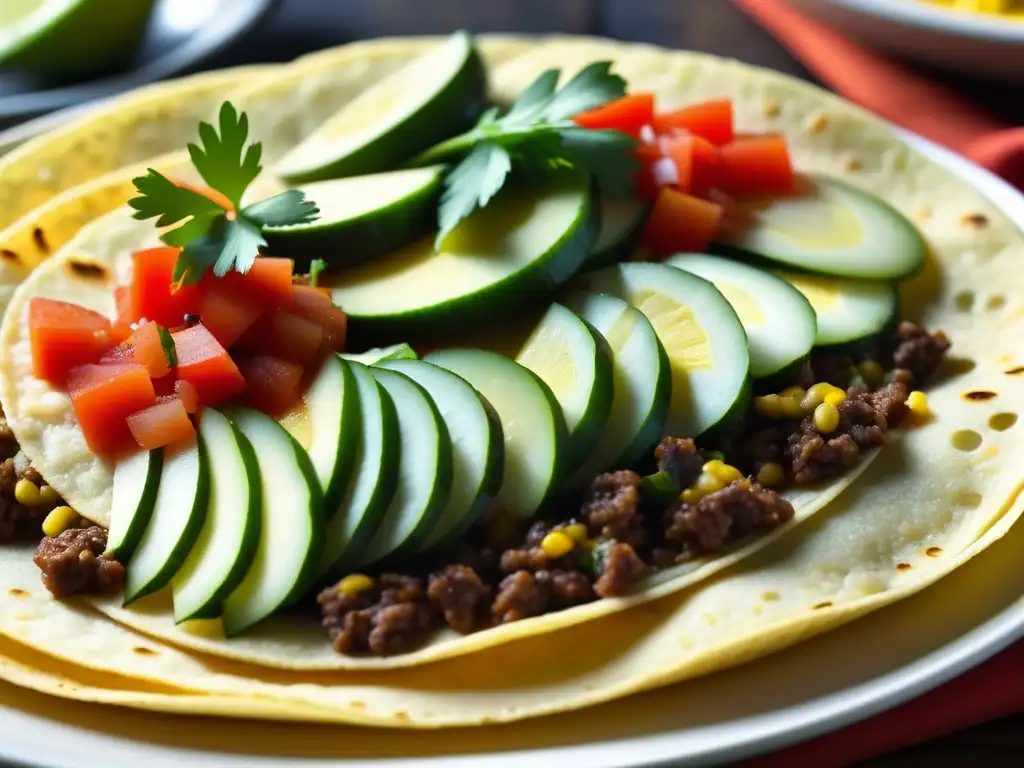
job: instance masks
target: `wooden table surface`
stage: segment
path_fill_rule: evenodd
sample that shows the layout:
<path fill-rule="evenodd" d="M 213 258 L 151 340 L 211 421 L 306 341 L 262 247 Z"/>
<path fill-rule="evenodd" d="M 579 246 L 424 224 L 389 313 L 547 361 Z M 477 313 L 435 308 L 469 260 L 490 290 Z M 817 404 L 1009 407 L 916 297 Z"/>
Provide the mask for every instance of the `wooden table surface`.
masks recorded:
<path fill-rule="evenodd" d="M 812 80 L 808 73 L 765 33 L 725 0 L 283 0 L 281 9 L 264 27 L 244 42 L 218 56 L 217 65 L 259 61 L 284 61 L 306 52 L 352 40 L 385 35 L 443 33 L 462 27 L 473 31 L 548 32 L 601 35 L 627 40 L 698 50 L 737 58 Z M 932 768 L 997 768 L 1024 765 L 1024 715 L 979 727 L 865 763 L 869 768 L 907 768 L 926 765 Z M 956 80 L 956 84 L 990 107 L 1020 122 L 1024 115 L 1024 102 L 1019 91 L 1011 99 L 1003 88 L 990 83 Z"/>

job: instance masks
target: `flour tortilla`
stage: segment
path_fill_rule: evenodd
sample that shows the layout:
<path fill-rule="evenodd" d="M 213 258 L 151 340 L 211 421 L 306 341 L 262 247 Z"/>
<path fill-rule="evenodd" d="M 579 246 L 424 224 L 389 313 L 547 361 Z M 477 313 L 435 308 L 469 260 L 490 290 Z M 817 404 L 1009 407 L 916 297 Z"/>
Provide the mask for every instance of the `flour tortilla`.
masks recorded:
<path fill-rule="evenodd" d="M 901 143 L 884 123 L 805 83 L 716 58 L 592 40 L 547 40 L 498 69 L 491 84 L 496 96 L 508 101 L 544 69 L 558 65 L 570 73 L 593 59 L 612 58 L 635 90 L 654 90 L 665 108 L 719 96 L 733 97 L 740 131 L 781 131 L 787 135 L 798 169 L 833 174 L 888 200 L 916 222 L 931 245 L 932 257 L 924 272 L 904 287 L 904 315 L 952 336 L 955 356 L 928 394 L 937 418 L 904 434 L 834 503 L 734 568 L 691 591 L 678 592 L 623 614 L 621 601 L 607 601 L 485 632 L 396 660 L 353 660 L 372 666 L 419 664 L 402 672 L 342 671 L 300 677 L 317 685 L 296 694 L 301 701 L 321 702 L 344 720 L 369 699 L 381 724 L 449 725 L 519 717 L 585 703 L 735 664 L 837 625 L 905 596 L 940 577 L 1003 534 L 1021 510 L 1014 504 L 1023 475 L 1016 462 L 1024 435 L 1020 426 L 1003 428 L 1021 405 L 1024 377 L 1006 375 L 1024 362 L 1012 340 L 1024 336 L 1023 290 L 1010 290 L 1024 255 L 1024 241 L 1014 225 L 971 187 Z M 29 643 L 38 649 L 50 636 L 53 654 L 149 679 L 176 679 L 183 686 L 202 691 L 246 690 L 242 683 L 287 673 L 241 665 L 231 684 L 203 676 L 208 670 L 231 662 L 193 657 L 164 646 L 172 668 L 149 672 L 115 637 L 131 625 L 165 641 L 227 656 L 238 645 L 192 637 L 171 627 L 159 598 L 140 609 L 124 611 L 113 601 L 98 601 L 97 607 L 123 624 L 87 619 L 81 627 L 63 624 L 78 614 L 42 595 L 50 622 L 28 622 L 40 631 Z M 0 396 L 21 439 L 20 404 L 56 399 L 23 383 L 26 359 L 21 339 L 25 302 L 36 291 L 58 290 L 74 247 L 117 251 L 116 225 L 105 238 L 87 233 L 56 261 L 37 271 L 17 295 L 0 333 L 4 355 Z M 431 690 L 444 679 L 474 690 L 453 709 L 429 699 L 403 710 L 399 702 L 415 684 Z M 239 656 L 259 665 L 278 666 L 296 645 L 252 636 Z M 102 505 L 91 502 L 71 461 L 66 468 L 44 466 L 43 475 L 61 477 L 87 516 L 102 520 Z M 513 670 L 523 687 L 520 698 L 489 687 L 480 670 Z M 587 694 L 533 682 L 530 658 L 549 658 L 537 671 L 551 681 L 578 675 Z M 60 650 L 60 637 L 98 637 L 87 652 Z M 83 303 L 110 301 L 109 290 L 82 290 L 75 299 Z M 27 580 L 34 567 L 12 556 L 11 580 Z M 973 388 L 994 391 L 998 397 L 978 404 L 961 396 Z M 460 658 L 423 664 L 449 654 L 438 647 L 465 649 Z M 330 68 L 339 65 L 328 57 L 321 78 L 345 77 Z M 58 435 L 72 435 L 74 427 L 61 415 Z M 198 678 L 185 671 L 193 661 L 203 668 Z"/>

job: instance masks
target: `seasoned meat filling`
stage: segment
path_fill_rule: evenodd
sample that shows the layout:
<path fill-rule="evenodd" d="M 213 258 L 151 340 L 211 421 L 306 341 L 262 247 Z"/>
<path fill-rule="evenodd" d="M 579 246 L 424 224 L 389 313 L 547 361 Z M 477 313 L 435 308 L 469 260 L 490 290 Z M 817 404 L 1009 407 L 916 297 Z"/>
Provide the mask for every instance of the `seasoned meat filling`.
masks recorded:
<path fill-rule="evenodd" d="M 947 336 L 942 331 L 930 334 L 912 322 L 902 321 L 898 327 L 895 350 L 893 354 L 893 361 L 897 369 L 908 370 L 917 382 L 925 380 L 936 371 L 943 357 L 951 345 Z"/>
<path fill-rule="evenodd" d="M 669 437 L 665 437 L 655 450 L 655 457 L 658 471 L 667 473 L 679 488 L 686 488 L 692 485 L 700 474 L 705 460 L 699 453 L 693 440 Z"/>
<path fill-rule="evenodd" d="M 647 575 L 648 568 L 629 544 L 613 541 L 599 550 L 600 559 L 599 570 L 600 574 L 594 586 L 595 593 L 602 598 L 621 596 L 627 594 L 637 582 Z"/>
<path fill-rule="evenodd" d="M 385 656 L 410 651 L 421 645 L 434 625 L 432 608 L 424 591 L 422 581 L 413 577 L 384 573 L 367 588 L 348 595 L 341 587 L 330 587 L 323 590 L 317 598 L 323 613 L 323 625 L 327 630 L 335 650 L 341 653 L 371 652 L 377 655 Z"/>
<path fill-rule="evenodd" d="M 57 598 L 61 599 L 80 594 L 98 594 L 112 592 L 123 588 L 124 567 L 118 562 L 103 555 L 107 542 L 107 531 L 98 525 L 83 529 L 75 528 L 66 530 L 56 537 L 42 539 L 32 560 L 41 569 L 43 585 Z"/>
<path fill-rule="evenodd" d="M 647 535 L 642 519 L 638 514 L 641 497 L 640 490 L 642 479 L 636 472 L 626 470 L 601 474 L 591 483 L 581 509 L 580 516 L 587 525 L 592 536 L 629 542 L 633 547 L 641 547 L 646 541 Z"/>
<path fill-rule="evenodd" d="M 467 634 L 475 630 L 488 605 L 491 591 L 472 568 L 462 565 L 449 565 L 430 577 L 428 595 L 431 602 L 442 614 L 446 623 L 460 633 Z"/>

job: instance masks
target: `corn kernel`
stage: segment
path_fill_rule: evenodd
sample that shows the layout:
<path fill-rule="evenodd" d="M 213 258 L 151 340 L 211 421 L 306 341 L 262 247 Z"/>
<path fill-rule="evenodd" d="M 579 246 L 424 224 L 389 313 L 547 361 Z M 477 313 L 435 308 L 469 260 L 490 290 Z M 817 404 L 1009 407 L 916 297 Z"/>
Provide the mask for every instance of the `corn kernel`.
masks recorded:
<path fill-rule="evenodd" d="M 554 558 L 558 558 L 568 554 L 575 547 L 576 543 L 570 536 L 563 532 L 555 530 L 548 533 L 541 542 L 541 548 L 548 557 Z"/>
<path fill-rule="evenodd" d="M 40 501 L 42 505 L 49 507 L 55 507 L 60 501 L 60 496 L 52 486 L 45 485 L 40 488 Z"/>
<path fill-rule="evenodd" d="M 915 418 L 920 420 L 927 419 L 931 414 L 927 396 L 924 392 L 916 390 L 910 393 L 905 403 Z"/>
<path fill-rule="evenodd" d="M 782 414 L 785 418 L 794 419 L 800 419 L 805 415 L 801 403 L 801 399 L 790 397 L 780 397 L 780 401 Z"/>
<path fill-rule="evenodd" d="M 815 409 L 813 417 L 815 428 L 819 433 L 825 434 L 829 434 L 835 431 L 839 424 L 840 417 L 838 409 L 834 404 L 826 402 L 820 405 Z"/>
<path fill-rule="evenodd" d="M 17 502 L 23 506 L 32 507 L 38 506 L 40 502 L 40 493 L 39 489 L 35 484 L 24 478 L 17 481 L 15 488 L 15 497 Z"/>
<path fill-rule="evenodd" d="M 53 509 L 46 517 L 42 524 L 42 530 L 45 536 L 52 538 L 60 535 L 63 531 L 76 525 L 78 518 L 78 514 L 69 506 L 63 505 Z"/>
<path fill-rule="evenodd" d="M 834 388 L 826 382 L 821 382 L 811 386 L 804 397 L 801 402 L 801 406 L 804 411 L 808 413 L 813 412 L 814 409 L 824 401 L 827 394 Z"/>
<path fill-rule="evenodd" d="M 694 488 L 683 490 L 679 498 L 686 504 L 696 504 L 702 499 L 705 494 Z"/>
<path fill-rule="evenodd" d="M 338 591 L 345 595 L 350 597 L 372 588 L 373 584 L 373 580 L 367 575 L 357 573 L 346 576 L 338 582 L 337 587 Z"/>
<path fill-rule="evenodd" d="M 693 487 L 705 495 L 722 489 L 725 485 L 720 478 L 708 473 L 702 472 L 695 483 Z"/>
<path fill-rule="evenodd" d="M 825 397 L 824 402 L 833 406 L 837 406 L 844 402 L 846 398 L 845 392 L 837 388 L 833 388 Z"/>
<path fill-rule="evenodd" d="M 777 485 L 783 481 L 784 477 L 784 472 L 782 467 L 778 463 L 772 462 L 768 462 L 762 466 L 757 475 L 757 482 L 766 487 L 772 487 Z"/>
<path fill-rule="evenodd" d="M 717 458 L 708 461 L 703 465 L 702 470 L 705 473 L 717 476 L 726 465 L 723 460 Z"/>
<path fill-rule="evenodd" d="M 728 464 L 721 460 L 716 459 L 705 463 L 702 469 L 703 473 L 709 474 L 718 479 L 724 486 L 743 478 L 742 473 L 736 468 Z"/>
<path fill-rule="evenodd" d="M 582 523 L 572 523 L 561 530 L 576 542 L 579 543 L 583 543 L 587 540 L 588 532 L 587 526 Z"/>
<path fill-rule="evenodd" d="M 793 398 L 800 400 L 806 395 L 806 391 L 801 387 L 795 385 L 786 388 L 779 393 L 780 398 Z"/>
<path fill-rule="evenodd" d="M 764 395 L 754 399 L 754 405 L 757 412 L 761 415 L 767 418 L 776 419 L 782 417 L 782 404 L 778 395 Z"/>
<path fill-rule="evenodd" d="M 877 361 L 871 360 L 864 360 L 857 365 L 857 369 L 867 385 L 872 388 L 876 388 L 882 384 L 885 377 L 885 373 L 881 366 Z"/>

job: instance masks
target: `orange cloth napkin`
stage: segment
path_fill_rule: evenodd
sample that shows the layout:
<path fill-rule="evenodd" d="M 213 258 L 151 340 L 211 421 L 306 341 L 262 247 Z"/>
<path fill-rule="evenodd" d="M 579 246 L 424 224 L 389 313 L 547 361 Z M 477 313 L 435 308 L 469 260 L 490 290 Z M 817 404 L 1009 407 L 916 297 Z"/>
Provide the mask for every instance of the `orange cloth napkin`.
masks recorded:
<path fill-rule="evenodd" d="M 774 36 L 784 47 L 820 80 L 846 98 L 898 124 L 962 154 L 1024 189 L 1024 128 L 1011 128 L 919 73 L 857 45 L 826 26 L 806 18 L 780 0 L 732 0 Z M 951 732 L 1024 710 L 1024 640 L 974 670 L 913 701 L 865 721 L 785 750 L 747 762 L 750 768 L 839 768 Z"/>
<path fill-rule="evenodd" d="M 824 83 L 843 96 L 893 122 L 960 153 L 1019 187 L 1024 189 L 1024 128 L 1013 128 L 923 75 L 852 42 L 833 30 L 800 14 L 781 0 L 732 0 L 735 4 L 771 33 L 787 50 Z"/>

